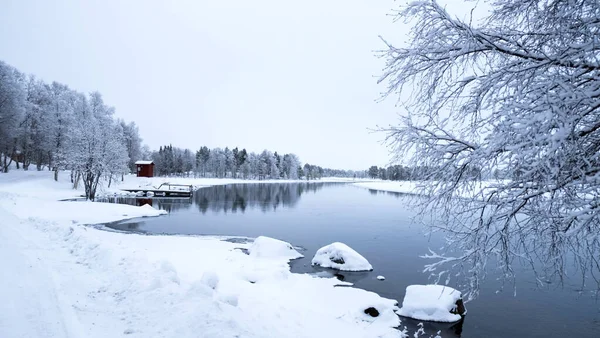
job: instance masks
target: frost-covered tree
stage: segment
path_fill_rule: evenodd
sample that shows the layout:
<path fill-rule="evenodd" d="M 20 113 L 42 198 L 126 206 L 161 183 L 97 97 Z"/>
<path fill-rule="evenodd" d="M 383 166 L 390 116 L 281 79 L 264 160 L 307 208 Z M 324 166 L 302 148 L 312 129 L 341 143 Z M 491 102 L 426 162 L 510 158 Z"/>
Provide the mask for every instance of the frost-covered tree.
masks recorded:
<path fill-rule="evenodd" d="M 51 148 L 50 146 L 49 129 L 52 124 L 51 121 L 50 110 L 52 102 L 49 89 L 47 85 L 33 76 L 28 77 L 25 91 L 26 95 L 25 112 L 23 117 L 19 126 L 19 138 L 18 147 L 22 155 L 23 169 L 28 170 L 30 163 L 36 163 L 37 169 L 40 170 L 44 162 L 45 163 Z"/>
<path fill-rule="evenodd" d="M 123 131 L 124 140 L 127 150 L 129 159 L 128 166 L 130 172 L 136 172 L 136 168 L 135 163 L 136 161 L 144 159 L 142 155 L 142 140 L 139 134 L 138 127 L 135 122 L 126 123 L 125 121 L 121 120 L 119 122 Z"/>
<path fill-rule="evenodd" d="M 2 161 L 1 168 L 3 172 L 7 172 L 16 151 L 18 136 L 18 128 L 24 112 L 25 102 L 23 87 L 23 75 L 15 69 L 5 63 L 0 61 L 0 155 Z"/>
<path fill-rule="evenodd" d="M 79 181 L 79 176 L 83 180 L 86 197 L 91 200 L 95 199 L 96 191 L 101 178 L 105 175 L 111 181 L 114 176 L 119 175 L 126 171 L 129 159 L 121 125 L 112 118 L 114 109 L 105 105 L 100 93 L 92 92 L 88 100 L 80 93 L 73 102 L 74 110 L 74 128 L 67 147 L 70 151 L 69 160 L 69 167 L 78 174 L 75 183 Z"/>
<path fill-rule="evenodd" d="M 283 156 L 282 165 L 282 169 L 284 174 L 284 178 L 291 179 L 298 179 L 298 167 L 300 166 L 300 162 L 298 158 L 295 154 L 286 154 Z"/>
<path fill-rule="evenodd" d="M 105 124 L 103 124 L 101 129 L 102 139 L 102 153 L 105 168 L 103 174 L 108 177 L 108 187 L 110 187 L 113 180 L 124 175 L 124 174 L 130 170 L 128 164 L 130 160 L 128 153 L 127 142 L 125 132 L 122 125 L 118 122 L 113 121 L 110 115 L 107 115 Z"/>
<path fill-rule="evenodd" d="M 196 167 L 198 172 L 201 173 L 203 177 L 207 177 L 206 176 L 210 155 L 210 151 L 207 146 L 203 146 L 197 151 L 196 156 Z"/>
<path fill-rule="evenodd" d="M 480 279 L 484 277 L 489 258 L 493 257 L 506 276 L 513 277 L 512 266 L 516 259 L 528 261 L 537 273 L 539 282 L 549 277 L 567 277 L 567 266 L 575 262 L 585 277 L 600 278 L 600 123 L 600 6 L 597 1 L 573 0 L 536 1 L 499 0 L 490 2 L 491 10 L 483 20 L 458 19 L 434 1 L 414 1 L 398 13 L 398 18 L 414 23 L 409 42 L 403 46 L 388 44 L 383 54 L 387 62 L 381 81 L 388 84 L 388 94 L 399 94 L 407 113 L 398 126 L 386 129 L 389 141 L 396 151 L 398 161 L 408 159 L 413 166 L 428 168 L 421 193 L 428 197 L 422 205 L 424 211 L 433 210 L 436 214 L 435 226 L 447 231 L 453 253 L 429 255 L 437 262 L 428 266 L 428 270 L 440 272 L 443 266 L 465 266 L 472 296 L 476 294 Z M 513 179 L 481 183 L 477 172 L 490 172 L 499 168 Z"/>
<path fill-rule="evenodd" d="M 227 173 L 229 172 L 233 173 L 235 169 L 234 167 L 235 165 L 233 152 L 227 147 L 225 147 L 223 154 L 225 162 L 225 172 L 224 177 L 227 177 Z"/>
<path fill-rule="evenodd" d="M 55 82 L 54 81 L 50 87 L 51 104 L 50 113 L 51 117 L 49 120 L 48 127 L 50 147 L 49 152 L 49 164 L 54 172 L 54 179 L 58 181 L 58 173 L 60 169 L 65 169 L 65 165 L 67 160 L 67 145 L 69 136 L 73 122 L 73 108 L 70 104 L 72 102 L 72 97 L 75 93 L 65 85 Z"/>

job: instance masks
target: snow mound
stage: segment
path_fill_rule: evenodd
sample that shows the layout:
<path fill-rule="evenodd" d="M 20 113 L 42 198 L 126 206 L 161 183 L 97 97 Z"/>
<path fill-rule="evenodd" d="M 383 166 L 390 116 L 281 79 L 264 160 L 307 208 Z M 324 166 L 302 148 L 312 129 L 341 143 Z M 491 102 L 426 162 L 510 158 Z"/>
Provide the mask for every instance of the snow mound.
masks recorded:
<path fill-rule="evenodd" d="M 249 248 L 250 256 L 256 257 L 271 258 L 286 258 L 290 260 L 300 258 L 304 256 L 294 249 L 292 245 L 286 242 L 272 238 L 263 236 L 258 236 L 254 241 L 251 247 Z"/>
<path fill-rule="evenodd" d="M 219 278 L 217 274 L 213 271 L 207 271 L 205 272 L 204 272 L 201 278 L 201 282 L 205 285 L 212 289 L 216 289 L 219 283 Z"/>
<path fill-rule="evenodd" d="M 345 271 L 368 271 L 373 270 L 372 266 L 364 257 L 344 243 L 336 242 L 318 249 L 311 263 L 318 266 L 332 268 Z"/>
<path fill-rule="evenodd" d="M 217 298 L 222 302 L 228 304 L 232 306 L 237 306 L 238 304 L 238 296 L 234 294 L 224 294 L 226 295 L 221 295 Z"/>
<path fill-rule="evenodd" d="M 460 292 L 450 287 L 441 285 L 411 285 L 406 288 L 406 294 L 403 301 L 402 306 L 397 313 L 401 316 L 413 318 L 419 320 L 441 322 L 454 322 L 459 321 L 462 317 L 458 314 L 457 301 L 462 300 Z M 466 308 L 463 313 L 466 314 Z"/>
<path fill-rule="evenodd" d="M 376 278 L 381 281 L 385 280 L 385 277 L 381 275 L 377 276 Z"/>

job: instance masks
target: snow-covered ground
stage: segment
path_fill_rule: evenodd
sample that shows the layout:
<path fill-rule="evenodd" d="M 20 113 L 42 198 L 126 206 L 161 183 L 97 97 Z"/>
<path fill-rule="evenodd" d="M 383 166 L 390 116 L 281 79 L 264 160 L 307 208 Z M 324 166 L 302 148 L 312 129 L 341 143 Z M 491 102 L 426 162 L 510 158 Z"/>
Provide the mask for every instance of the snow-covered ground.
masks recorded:
<path fill-rule="evenodd" d="M 334 286 L 344 283 L 337 280 L 290 273 L 287 261 L 299 254 L 288 244 L 263 238 L 258 244 L 225 242 L 218 238 L 183 236 L 152 236 L 114 232 L 83 225 L 143 216 L 155 216 L 160 213 L 152 208 L 85 202 L 60 202 L 56 200 L 77 197 L 83 193 L 71 189 L 67 173 L 60 172 L 60 182 L 54 182 L 50 172 L 16 171 L 0 175 L 0 255 L 3 263 L 0 281 L 0 336 L 4 338 L 21 337 L 277 337 L 401 337 L 403 333 L 393 328 L 401 324 L 394 311 L 396 302 L 363 290 Z M 124 184 L 160 184 L 164 179 L 140 179 L 128 177 Z M 363 311 L 371 306 L 381 314 L 374 318 Z M 210 185 L 215 181 L 198 179 L 193 185 Z M 122 185 L 102 190 L 107 193 L 118 190 Z M 183 183 L 178 179 L 168 179 L 172 183 Z"/>

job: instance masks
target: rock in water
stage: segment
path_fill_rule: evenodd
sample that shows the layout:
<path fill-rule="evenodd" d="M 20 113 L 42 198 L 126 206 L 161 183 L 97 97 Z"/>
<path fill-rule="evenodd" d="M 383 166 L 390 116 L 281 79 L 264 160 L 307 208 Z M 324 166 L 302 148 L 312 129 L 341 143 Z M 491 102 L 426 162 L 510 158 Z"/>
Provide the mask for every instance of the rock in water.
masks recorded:
<path fill-rule="evenodd" d="M 370 315 L 372 317 L 377 317 L 379 316 L 379 312 L 376 308 L 372 307 L 370 307 L 366 309 L 365 308 L 364 313 Z"/>
<path fill-rule="evenodd" d="M 319 249 L 312 260 L 312 265 L 341 270 L 346 271 L 368 271 L 373 270 L 372 266 L 364 257 L 344 243 L 336 242 Z"/>
<path fill-rule="evenodd" d="M 411 285 L 406 288 L 406 294 L 403 301 L 402 306 L 397 313 L 401 316 L 413 318 L 418 320 L 442 322 L 455 322 L 461 320 L 467 311 L 462 301 L 462 297 L 460 292 L 450 287 L 441 285 Z"/>

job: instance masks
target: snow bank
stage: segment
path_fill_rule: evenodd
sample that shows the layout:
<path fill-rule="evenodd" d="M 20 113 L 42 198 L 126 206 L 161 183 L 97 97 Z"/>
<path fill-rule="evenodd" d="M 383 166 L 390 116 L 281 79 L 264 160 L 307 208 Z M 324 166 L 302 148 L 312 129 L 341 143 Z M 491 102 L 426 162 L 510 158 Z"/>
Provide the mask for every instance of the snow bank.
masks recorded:
<path fill-rule="evenodd" d="M 165 210 L 158 210 L 148 205 L 141 206 L 141 207 L 119 204 L 100 203 L 85 201 L 61 201 L 39 200 L 12 196 L 12 198 L 4 199 L 0 199 L 0 206 L 10 207 L 13 214 L 22 219 L 36 219 L 53 222 L 62 222 L 68 224 L 95 224 L 104 223 L 127 219 L 143 217 L 152 217 L 167 214 Z"/>
<path fill-rule="evenodd" d="M 354 186 L 360 187 L 368 189 L 375 190 L 401 193 L 412 194 L 416 193 L 418 183 L 414 181 L 383 181 L 379 181 L 365 182 L 353 183 Z"/>
<path fill-rule="evenodd" d="M 205 178 L 183 177 L 154 177 L 150 178 L 142 177 L 137 177 L 134 175 L 127 175 L 123 182 L 115 182 L 111 188 L 101 187 L 99 189 L 100 195 L 128 195 L 130 194 L 121 190 L 124 189 L 153 188 L 158 188 L 161 184 L 166 183 L 187 185 L 191 185 L 198 188 L 221 185 L 234 184 L 273 183 L 350 183 L 359 181 L 351 178 L 327 177 L 316 180 L 263 180 L 251 180 L 224 178 Z"/>
<path fill-rule="evenodd" d="M 457 301 L 462 300 L 460 292 L 448 286 L 436 285 L 411 285 L 406 288 L 406 294 L 403 301 L 401 309 L 397 313 L 401 316 L 413 318 L 418 320 L 442 322 L 454 322 L 458 321 L 462 318 L 457 312 Z M 463 312 L 466 314 L 466 310 Z"/>
<path fill-rule="evenodd" d="M 372 266 L 364 257 L 344 243 L 336 242 L 318 249 L 311 263 L 314 265 L 346 271 L 368 271 L 373 270 Z"/>
<path fill-rule="evenodd" d="M 424 189 L 432 184 L 432 182 L 422 181 L 398 181 L 376 180 L 377 181 L 365 182 L 361 182 L 353 183 L 354 186 L 360 187 L 373 190 L 392 192 L 417 195 L 423 194 L 427 191 Z M 476 182 L 473 188 L 463 189 L 459 189 L 455 192 L 457 196 L 468 198 L 481 198 L 481 193 L 499 184 L 506 184 L 506 181 L 488 180 L 490 181 L 484 181 Z"/>
<path fill-rule="evenodd" d="M 249 249 L 250 255 L 254 257 L 267 257 L 276 258 L 295 259 L 305 257 L 294 249 L 292 245 L 286 242 L 268 237 L 262 236 L 258 236 L 254 241 Z"/>

